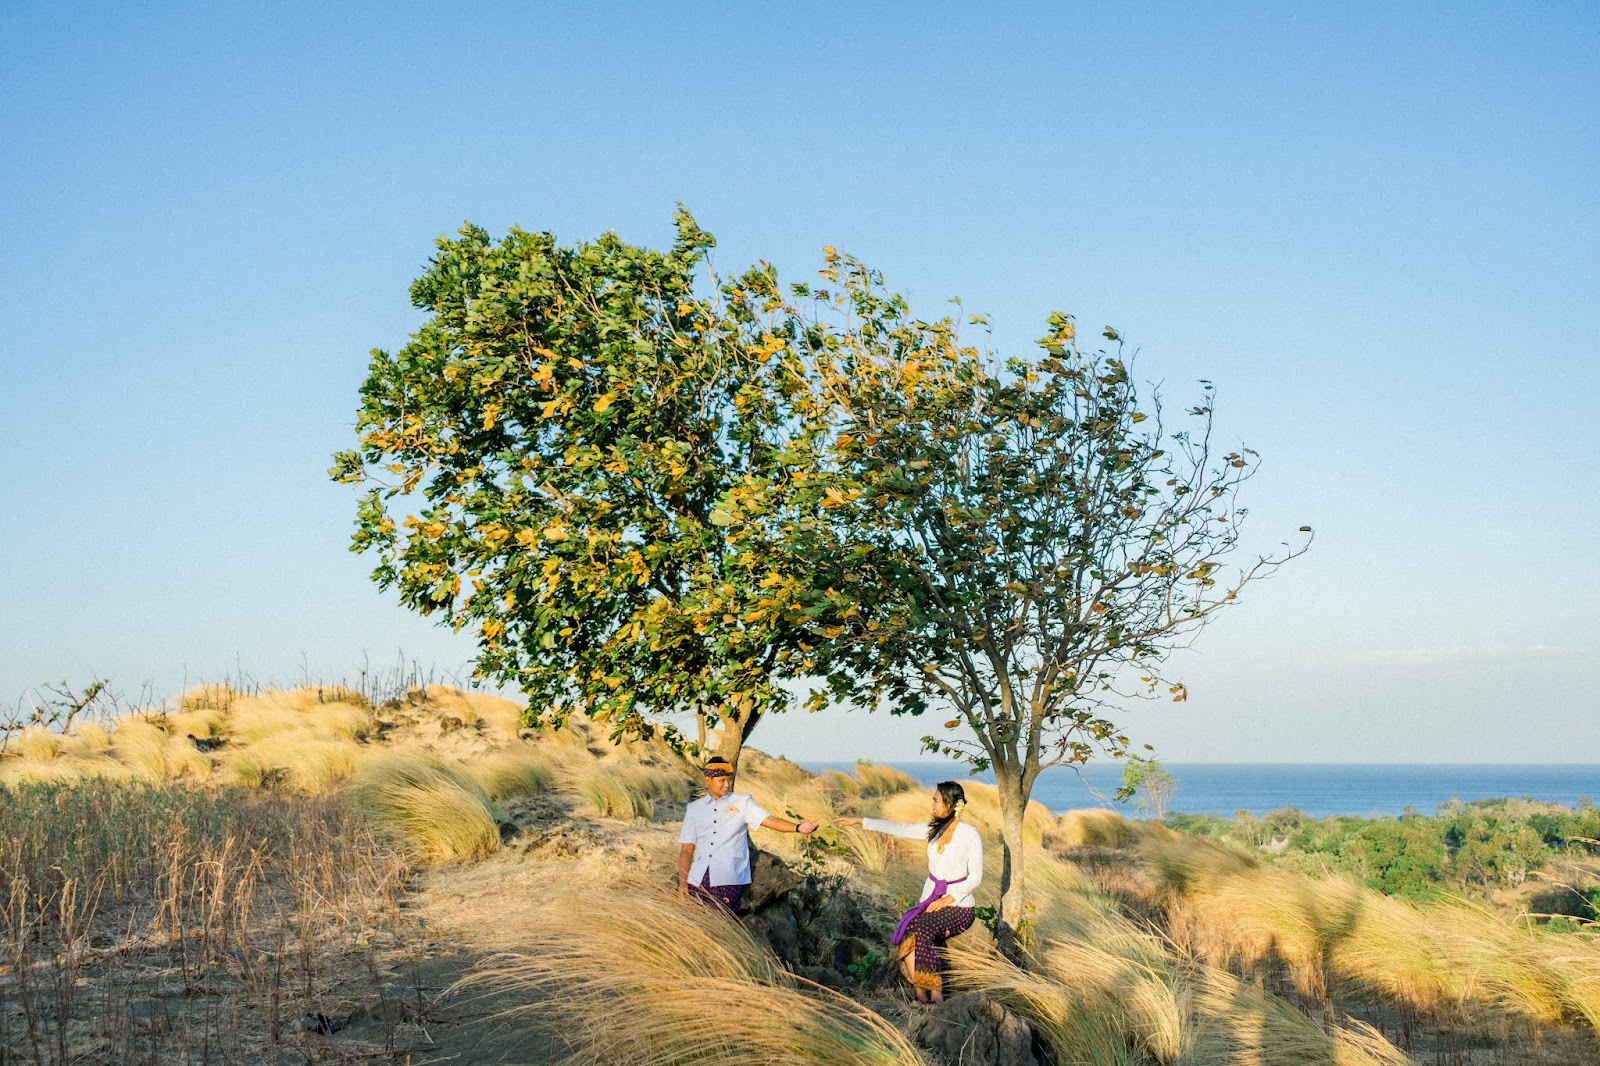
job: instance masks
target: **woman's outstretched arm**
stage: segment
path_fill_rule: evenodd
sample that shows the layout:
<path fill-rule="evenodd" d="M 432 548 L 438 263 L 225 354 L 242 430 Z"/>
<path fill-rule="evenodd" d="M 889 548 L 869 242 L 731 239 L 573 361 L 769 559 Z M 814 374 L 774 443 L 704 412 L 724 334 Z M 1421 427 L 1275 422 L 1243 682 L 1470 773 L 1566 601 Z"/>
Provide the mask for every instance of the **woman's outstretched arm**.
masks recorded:
<path fill-rule="evenodd" d="M 866 830 L 885 834 L 907 839 L 926 840 L 928 829 L 926 823 L 901 823 L 883 819 L 850 817 L 838 820 L 840 825 L 849 828 L 862 828 Z"/>

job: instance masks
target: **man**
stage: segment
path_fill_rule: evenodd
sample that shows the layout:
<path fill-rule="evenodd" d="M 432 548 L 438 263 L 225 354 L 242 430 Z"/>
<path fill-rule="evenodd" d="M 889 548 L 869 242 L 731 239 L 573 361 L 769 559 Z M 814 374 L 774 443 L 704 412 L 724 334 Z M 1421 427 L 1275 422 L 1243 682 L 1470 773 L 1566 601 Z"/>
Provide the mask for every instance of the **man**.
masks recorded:
<path fill-rule="evenodd" d="M 728 760 L 719 756 L 709 759 L 704 768 L 707 795 L 688 804 L 680 837 L 679 876 L 679 896 L 686 899 L 692 891 L 734 912 L 752 878 L 749 851 L 749 829 L 759 826 L 779 832 L 810 834 L 818 828 L 818 822 L 809 819 L 798 824 L 769 814 L 749 794 L 733 792 L 734 768 Z"/>

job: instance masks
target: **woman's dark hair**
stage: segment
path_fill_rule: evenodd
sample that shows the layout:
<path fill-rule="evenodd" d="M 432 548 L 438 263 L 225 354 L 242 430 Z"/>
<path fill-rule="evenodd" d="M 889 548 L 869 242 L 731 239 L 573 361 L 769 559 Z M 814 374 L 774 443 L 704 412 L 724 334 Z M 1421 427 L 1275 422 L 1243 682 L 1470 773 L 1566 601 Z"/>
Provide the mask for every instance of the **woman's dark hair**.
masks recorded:
<path fill-rule="evenodd" d="M 965 803 L 964 789 L 957 781 L 945 781 L 937 784 L 935 790 L 942 799 L 949 812 L 945 817 L 930 819 L 927 840 L 932 841 L 939 837 L 956 817 L 955 810 L 957 803 Z"/>

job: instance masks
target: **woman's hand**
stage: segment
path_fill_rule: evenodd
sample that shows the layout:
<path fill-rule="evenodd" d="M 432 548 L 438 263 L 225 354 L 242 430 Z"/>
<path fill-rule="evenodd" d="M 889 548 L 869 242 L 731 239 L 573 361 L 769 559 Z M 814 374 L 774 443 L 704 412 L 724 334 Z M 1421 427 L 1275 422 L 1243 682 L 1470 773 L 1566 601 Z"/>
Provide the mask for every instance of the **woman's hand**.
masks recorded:
<path fill-rule="evenodd" d="M 953 904 L 953 898 L 947 894 L 929 904 L 927 910 L 931 912 L 941 910 Z"/>
<path fill-rule="evenodd" d="M 845 817 L 837 819 L 837 824 L 846 828 L 861 828 L 863 820 L 859 817 Z"/>

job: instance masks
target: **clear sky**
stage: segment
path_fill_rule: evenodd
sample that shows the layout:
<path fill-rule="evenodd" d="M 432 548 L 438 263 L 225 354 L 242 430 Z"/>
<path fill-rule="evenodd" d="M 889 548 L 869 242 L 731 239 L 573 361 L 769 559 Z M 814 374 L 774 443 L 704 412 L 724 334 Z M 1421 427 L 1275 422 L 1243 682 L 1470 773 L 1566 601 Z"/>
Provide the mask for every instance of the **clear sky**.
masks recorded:
<path fill-rule="evenodd" d="M 1124 331 L 1174 406 L 1216 381 L 1221 434 L 1262 452 L 1248 531 L 1265 550 L 1305 523 L 1319 530 L 1314 550 L 1249 595 L 1176 660 L 1191 700 L 1130 708 L 1128 728 L 1170 761 L 1600 761 L 1599 509 L 1592 414 L 1600 379 L 1600 6 L 1591 3 L 1149 4 L 46 4 L 0 4 L 0 479 L 0 704 L 43 682 L 105 676 L 129 695 L 244 671 L 266 682 L 354 675 L 365 656 L 459 669 L 472 648 L 402 611 L 346 549 L 355 497 L 325 479 L 331 451 L 348 446 L 368 349 L 398 347 L 421 320 L 405 296 L 438 237 L 470 219 L 497 234 L 514 224 L 580 240 L 610 229 L 635 242 L 665 243 L 680 200 L 718 237 L 723 268 L 764 257 L 798 280 L 832 244 L 872 262 L 932 316 L 951 295 L 992 316 L 1002 346 L 1026 345 L 1053 308 Z M 763 725 L 755 743 L 802 758 L 915 758 L 919 723 L 841 712 L 836 721 L 792 716 Z"/>

